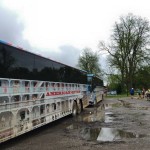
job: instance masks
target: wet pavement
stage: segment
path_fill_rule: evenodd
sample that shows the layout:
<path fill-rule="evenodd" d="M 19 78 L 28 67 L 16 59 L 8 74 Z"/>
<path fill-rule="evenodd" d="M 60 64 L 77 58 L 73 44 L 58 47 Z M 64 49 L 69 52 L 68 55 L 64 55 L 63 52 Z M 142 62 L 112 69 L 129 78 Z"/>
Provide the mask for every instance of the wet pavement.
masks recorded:
<path fill-rule="evenodd" d="M 149 132 L 150 124 L 150 102 L 143 100 L 139 100 L 135 99 L 131 100 L 130 98 L 123 98 L 121 99 L 107 99 L 100 103 L 94 107 L 89 107 L 85 109 L 81 114 L 75 117 L 69 116 L 52 123 L 9 141 L 1 144 L 0 149 L 15 150 L 37 150 L 41 149 L 46 150 L 62 150 L 73 149 L 92 150 L 96 149 L 107 150 L 112 149 L 110 150 L 123 149 L 121 150 L 128 149 L 138 149 L 148 150 L 150 146 L 150 130 Z"/>

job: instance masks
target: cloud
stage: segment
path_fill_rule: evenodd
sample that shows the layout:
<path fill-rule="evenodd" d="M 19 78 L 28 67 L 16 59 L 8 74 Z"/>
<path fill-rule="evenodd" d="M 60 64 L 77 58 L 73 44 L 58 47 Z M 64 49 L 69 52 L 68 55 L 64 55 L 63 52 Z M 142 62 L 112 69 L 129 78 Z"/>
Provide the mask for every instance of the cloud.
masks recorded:
<path fill-rule="evenodd" d="M 39 54 L 41 54 L 43 56 L 51 59 L 65 64 L 73 67 L 77 67 L 75 66 L 77 65 L 79 56 L 80 56 L 81 50 L 73 46 L 69 45 L 64 45 L 60 47 L 59 46 L 59 50 L 45 49 L 34 48 L 36 49 L 36 53 Z"/>
<path fill-rule="evenodd" d="M 60 55 L 61 53 L 60 61 L 65 61 L 63 62 L 71 66 L 76 66 L 78 61 L 79 56 L 81 52 L 81 50 L 77 48 L 70 45 L 65 45 L 60 47 L 61 52 Z"/>
<path fill-rule="evenodd" d="M 23 38 L 23 33 L 25 29 L 24 23 L 23 23 L 19 17 L 15 12 L 11 10 L 6 8 L 0 2 L 0 16 L 1 20 L 0 29 L 0 40 L 10 43 L 11 43 L 16 46 L 22 47 L 22 48 L 32 52 L 43 56 L 48 57 L 52 59 L 63 63 L 72 66 L 76 66 L 78 58 L 80 53 L 80 49 L 74 47 L 70 45 L 68 45 L 60 46 L 57 50 L 53 49 L 44 49 L 41 47 L 31 46 L 29 42 Z"/>
<path fill-rule="evenodd" d="M 5 42 L 11 43 L 16 46 L 22 47 L 22 48 L 32 52 L 35 53 L 36 53 L 45 57 L 47 57 L 53 60 L 66 64 L 70 66 L 76 67 L 77 63 L 78 63 L 78 59 L 80 55 L 81 51 L 81 49 L 74 47 L 76 46 L 68 45 L 63 45 L 56 49 L 49 48 L 38 47 L 35 45 L 30 44 L 29 41 L 24 39 L 23 35 L 25 28 L 24 22 L 20 19 L 19 15 L 14 12 L 14 11 L 4 7 L 0 2 L 0 16 L 1 20 L 0 29 L 0 40 L 7 41 Z"/>
<path fill-rule="evenodd" d="M 16 13 L 15 13 L 12 11 L 6 8 L 1 4 L 3 3 L 0 3 L 0 17 L 1 21 L 0 26 L 0 40 L 10 43 L 13 43 L 11 44 L 18 46 L 26 48 L 24 49 L 29 49 L 31 48 L 29 42 L 23 39 L 24 24 L 23 23 L 19 18 Z"/>
<path fill-rule="evenodd" d="M 63 43 L 62 42 L 60 46 L 58 43 L 59 39 L 56 38 L 53 42 L 54 48 L 50 47 L 49 49 L 47 45 L 39 46 L 37 45 L 39 44 L 34 44 L 29 42 L 29 39 L 25 38 L 24 37 L 24 32 L 26 29 L 25 23 L 23 19 L 22 21 L 21 15 L 17 13 L 17 11 L 12 10 L 14 9 L 9 9 L 9 8 L 5 6 L 0 2 L 0 16 L 1 20 L 0 29 L 0 40 L 7 41 L 5 42 L 11 43 L 16 46 L 22 47 L 22 48 L 32 52 L 43 56 L 62 63 L 75 67 L 76 67 L 77 63 L 78 63 L 78 59 L 82 50 L 78 47 L 75 46 L 71 44 L 73 42 L 68 42 L 67 44 Z M 41 41 L 41 42 L 44 41 L 43 37 Z M 59 34 L 62 32 L 58 32 Z M 78 39 L 77 37 L 74 39 Z M 79 40 L 82 41 L 82 39 Z M 48 43 L 51 41 L 47 42 Z"/>

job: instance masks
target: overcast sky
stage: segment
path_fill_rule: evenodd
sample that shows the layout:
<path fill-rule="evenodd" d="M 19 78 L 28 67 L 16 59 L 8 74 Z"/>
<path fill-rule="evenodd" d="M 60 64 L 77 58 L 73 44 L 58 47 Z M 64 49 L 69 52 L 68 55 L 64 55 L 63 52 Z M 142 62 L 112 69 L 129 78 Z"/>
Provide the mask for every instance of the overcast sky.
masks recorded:
<path fill-rule="evenodd" d="M 0 0 L 0 39 L 14 44 L 39 54 L 72 66 L 76 66 L 78 58 L 82 50 L 86 47 L 90 48 L 94 51 L 98 50 L 97 46 L 99 41 L 104 41 L 109 42 L 109 38 L 112 32 L 112 28 L 114 24 L 118 20 L 120 16 L 130 13 L 137 15 L 150 20 L 150 5 L 148 0 Z M 104 60 L 103 58 L 100 59 Z"/>

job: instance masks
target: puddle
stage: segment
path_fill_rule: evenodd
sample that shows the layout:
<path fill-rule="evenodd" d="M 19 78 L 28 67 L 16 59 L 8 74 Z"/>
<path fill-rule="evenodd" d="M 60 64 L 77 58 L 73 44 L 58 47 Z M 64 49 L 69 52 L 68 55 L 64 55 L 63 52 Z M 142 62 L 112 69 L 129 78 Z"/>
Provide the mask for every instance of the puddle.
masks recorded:
<path fill-rule="evenodd" d="M 82 138 L 88 141 L 90 140 L 95 141 L 97 138 L 100 132 L 100 129 L 98 128 L 85 128 L 80 130 L 80 134 Z"/>
<path fill-rule="evenodd" d="M 113 104 L 105 104 L 105 110 L 117 107 L 119 107 L 123 104 L 119 103 L 115 103 Z"/>
<path fill-rule="evenodd" d="M 88 123 L 98 121 L 101 125 L 101 122 L 108 123 L 115 121 L 116 115 L 112 112 L 108 110 L 105 113 L 105 109 L 108 109 L 114 107 L 119 107 L 121 106 L 126 107 L 130 107 L 130 104 L 128 103 L 124 103 L 120 102 L 122 103 L 112 104 L 106 104 L 105 107 L 101 108 L 94 108 L 93 111 L 89 112 L 85 114 L 82 114 L 76 117 L 75 120 L 76 123 L 75 124 L 71 124 L 65 128 L 69 130 L 73 130 L 75 129 L 79 131 L 79 135 L 84 139 L 88 141 L 90 140 L 91 141 L 105 142 L 110 141 L 121 141 L 130 138 L 139 138 L 146 137 L 146 135 L 136 133 L 128 132 L 127 131 L 114 128 L 99 128 L 85 127 L 84 124 L 79 124 L 82 122 L 86 123 L 87 121 Z M 142 107 L 142 109 L 145 109 L 145 107 Z"/>
<path fill-rule="evenodd" d="M 82 129 L 80 132 L 82 138 L 86 140 L 92 140 L 100 142 L 113 141 L 123 140 L 129 138 L 141 138 L 146 136 L 147 135 L 142 135 L 133 133 L 131 132 L 127 132 L 123 130 L 119 130 L 114 128 L 98 128 L 94 129 L 88 128 L 84 128 L 86 129 Z"/>
<path fill-rule="evenodd" d="M 105 118 L 105 112 L 103 111 L 104 112 L 100 112 L 86 115 L 81 115 L 76 118 L 77 121 L 80 122 L 89 122 L 87 123 L 99 121 L 100 122 L 104 122 Z"/>
<path fill-rule="evenodd" d="M 94 111 L 89 112 L 85 114 L 81 114 L 75 118 L 75 121 L 80 122 L 89 122 L 87 123 L 94 122 L 104 122 L 106 123 L 113 122 L 114 118 L 116 117 L 115 114 L 114 114 L 111 112 L 105 112 L 105 107 L 101 108 L 98 108 L 94 109 Z"/>
<path fill-rule="evenodd" d="M 131 104 L 132 103 L 122 102 L 122 106 L 127 108 L 131 108 L 132 107 Z"/>
<path fill-rule="evenodd" d="M 65 128 L 71 130 L 75 129 L 79 129 L 80 127 L 79 126 L 75 124 L 72 124 L 68 126 Z"/>
<path fill-rule="evenodd" d="M 92 122 L 96 122 L 96 121 L 108 123 L 113 122 L 113 121 L 115 117 L 113 113 L 111 112 L 99 112 L 98 114 L 84 115 L 86 114 L 78 116 L 75 118 L 76 124 L 74 124 L 66 125 L 65 128 L 71 130 L 76 129 L 80 129 L 80 125 L 79 127 L 80 122 L 86 122 L 84 123 L 88 122 L 88 123 Z"/>
<path fill-rule="evenodd" d="M 96 140 L 99 141 L 113 141 L 122 140 L 128 138 L 140 138 L 145 137 L 144 135 L 136 134 L 131 132 L 127 132 L 123 130 L 120 130 L 112 128 L 102 128 L 100 131 L 100 132 Z"/>
<path fill-rule="evenodd" d="M 127 108 L 131 108 L 131 103 L 126 102 L 122 101 L 119 103 L 115 103 L 111 104 L 113 103 L 109 104 L 105 104 L 105 110 L 113 108 L 122 107 L 122 106 Z"/>
<path fill-rule="evenodd" d="M 96 108 L 92 108 L 90 112 L 89 110 L 89 112 L 85 114 L 81 114 L 75 118 L 77 120 L 75 121 L 82 122 L 94 122 L 99 121 L 100 122 L 104 122 L 105 118 L 105 108 L 103 104 L 102 106 L 100 106 Z"/>
<path fill-rule="evenodd" d="M 114 118 L 113 116 L 115 115 L 111 112 L 105 112 L 105 118 L 104 122 L 107 123 L 113 122 Z"/>

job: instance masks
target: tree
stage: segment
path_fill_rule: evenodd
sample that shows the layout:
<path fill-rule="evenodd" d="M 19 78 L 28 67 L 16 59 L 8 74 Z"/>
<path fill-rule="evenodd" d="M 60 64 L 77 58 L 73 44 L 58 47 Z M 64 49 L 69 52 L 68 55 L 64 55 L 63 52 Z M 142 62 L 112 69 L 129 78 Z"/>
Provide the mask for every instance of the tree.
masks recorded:
<path fill-rule="evenodd" d="M 121 83 L 119 79 L 118 81 L 119 75 L 115 74 L 117 75 L 113 74 L 109 74 L 107 75 L 108 77 L 107 81 L 108 80 L 107 82 L 109 90 L 116 90 L 118 95 L 119 94 L 122 92 L 121 86 Z"/>
<path fill-rule="evenodd" d="M 141 90 L 144 86 L 145 89 L 149 89 L 150 87 L 150 66 L 144 66 L 140 68 L 136 74 L 135 78 L 133 79 L 138 82 L 135 83 L 136 87 L 139 87 Z"/>
<path fill-rule="evenodd" d="M 82 53 L 78 60 L 78 65 L 77 65 L 80 69 L 85 70 L 89 73 L 96 74 L 94 75 L 100 76 L 101 71 L 99 61 L 99 56 L 97 52 L 91 52 L 93 51 L 89 48 L 85 48 Z"/>
<path fill-rule="evenodd" d="M 150 32 L 149 22 L 145 19 L 141 19 L 143 18 L 135 16 L 132 14 L 128 14 L 127 16 L 123 16 L 120 18 L 120 22 L 116 22 L 113 29 L 113 33 L 111 37 L 111 42 L 110 46 L 106 46 L 104 42 L 100 42 L 100 50 L 106 50 L 109 54 L 110 55 L 109 60 L 110 65 L 116 68 L 120 72 L 121 76 L 121 78 L 122 86 L 126 86 L 127 91 L 129 87 L 133 87 L 136 81 L 133 80 L 136 73 L 138 69 L 149 61 L 149 50 L 147 47 L 149 44 L 150 34 L 149 30 Z"/>

